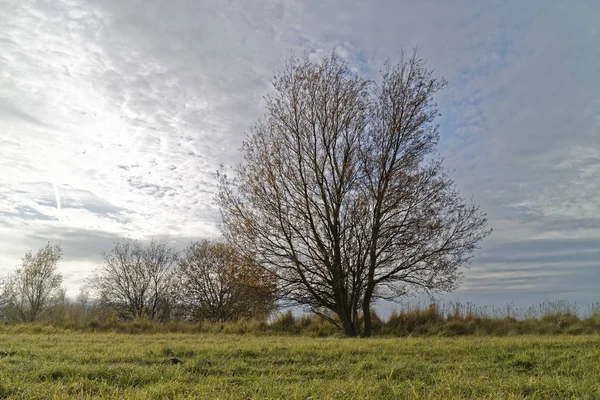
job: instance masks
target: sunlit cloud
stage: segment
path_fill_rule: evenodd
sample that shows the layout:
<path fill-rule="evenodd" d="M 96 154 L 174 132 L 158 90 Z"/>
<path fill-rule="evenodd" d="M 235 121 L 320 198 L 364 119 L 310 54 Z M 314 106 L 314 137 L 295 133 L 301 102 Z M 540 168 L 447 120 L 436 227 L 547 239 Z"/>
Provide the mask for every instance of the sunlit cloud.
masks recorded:
<path fill-rule="evenodd" d="M 111 0 L 11 0 L 0 3 L 0 163 L 0 270 L 11 271 L 26 251 L 43 245 L 46 240 L 61 241 L 65 248 L 64 268 L 68 290 L 74 291 L 100 260 L 100 254 L 120 237 L 148 238 L 161 236 L 183 245 L 193 238 L 218 236 L 219 213 L 215 205 L 216 173 L 220 165 L 231 166 L 240 159 L 239 148 L 250 125 L 263 114 L 263 96 L 271 90 L 270 79 L 289 54 L 306 54 L 317 59 L 334 48 L 354 69 L 375 79 L 385 59 L 417 46 L 432 68 L 450 81 L 447 90 L 439 97 L 441 142 L 439 148 L 463 195 L 474 198 L 488 214 L 494 233 L 483 245 L 457 294 L 484 300 L 488 292 L 498 299 L 578 292 L 583 300 L 595 296 L 594 249 L 600 247 L 600 91 L 599 3 L 529 2 L 397 2 L 295 1 L 227 2 L 190 0 L 130 2 Z"/>

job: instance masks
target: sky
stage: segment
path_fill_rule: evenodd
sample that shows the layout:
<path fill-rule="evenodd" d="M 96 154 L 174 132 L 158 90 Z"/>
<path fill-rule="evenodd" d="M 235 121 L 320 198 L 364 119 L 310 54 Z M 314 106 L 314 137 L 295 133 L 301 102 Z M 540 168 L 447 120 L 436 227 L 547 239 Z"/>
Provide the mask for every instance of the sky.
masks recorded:
<path fill-rule="evenodd" d="M 265 113 L 263 97 L 271 91 L 270 80 L 290 54 L 307 54 L 315 60 L 334 49 L 357 70 L 375 80 L 385 59 L 397 60 L 400 51 L 416 47 L 436 74 L 450 83 L 436 99 L 441 113 L 439 150 L 462 195 L 479 204 L 494 231 L 477 252 L 458 291 L 442 299 L 483 304 L 524 306 L 561 298 L 584 306 L 600 300 L 600 4 L 597 0 L 466 1 L 232 0 L 0 0 L 0 274 L 15 270 L 25 252 L 39 248 L 48 241 L 61 243 L 65 252 L 60 267 L 68 293 L 74 295 L 102 260 L 101 253 L 121 238 L 168 240 L 180 248 L 195 239 L 219 236 L 219 212 L 213 201 L 219 165 L 232 166 L 241 159 L 240 147 L 251 124 Z"/>

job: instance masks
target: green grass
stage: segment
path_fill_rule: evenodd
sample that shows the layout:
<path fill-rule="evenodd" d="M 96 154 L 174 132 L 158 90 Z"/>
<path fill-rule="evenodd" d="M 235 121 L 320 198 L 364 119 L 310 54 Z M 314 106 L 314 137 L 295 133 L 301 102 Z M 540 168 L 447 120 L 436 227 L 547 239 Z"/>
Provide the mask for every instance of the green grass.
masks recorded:
<path fill-rule="evenodd" d="M 0 398 L 137 398 L 179 398 L 244 399 L 254 398 L 327 399 L 368 398 L 378 399 L 429 398 L 514 398 L 562 399 L 569 398 L 600 398 L 600 338 L 593 336 L 521 336 L 517 337 L 401 338 L 350 339 L 338 338 L 312 338 L 292 336 L 212 335 L 171 334 L 135 335 L 108 333 L 87 334 L 41 329 L 39 333 L 0 332 Z M 170 358 L 179 358 L 182 364 L 172 364 Z"/>

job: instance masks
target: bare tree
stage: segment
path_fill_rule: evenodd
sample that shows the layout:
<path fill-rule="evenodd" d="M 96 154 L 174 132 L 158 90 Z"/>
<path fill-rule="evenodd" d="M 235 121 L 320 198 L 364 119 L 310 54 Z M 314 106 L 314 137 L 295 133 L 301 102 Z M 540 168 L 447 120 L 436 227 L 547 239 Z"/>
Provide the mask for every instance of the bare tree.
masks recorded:
<path fill-rule="evenodd" d="M 461 277 L 460 268 L 468 263 L 479 241 L 489 233 L 485 217 L 474 204 L 461 198 L 436 155 L 438 132 L 434 120 L 438 112 L 432 96 L 445 86 L 445 81 L 435 79 L 416 53 L 396 65 L 386 64 L 379 85 L 350 72 L 348 65 L 333 55 L 317 63 L 290 58 L 283 72 L 273 79 L 275 93 L 266 97 L 267 111 L 265 118 L 253 126 L 250 137 L 243 147 L 244 159 L 235 169 L 233 181 L 221 174 L 219 201 L 226 234 L 239 252 L 253 254 L 260 265 L 279 278 L 288 300 L 317 312 L 324 308 L 336 314 L 346 334 L 352 336 L 359 335 L 358 317 L 361 310 L 364 314 L 364 335 L 369 336 L 372 329 L 370 307 L 377 298 L 396 299 L 412 290 L 447 291 L 456 287 Z"/>
<path fill-rule="evenodd" d="M 276 285 L 271 277 L 249 259 L 242 257 L 230 246 L 223 242 L 205 240 L 198 242 L 193 242 L 186 250 L 179 264 L 179 295 L 182 303 L 192 320 L 208 320 L 214 322 L 222 322 L 233 321 L 243 318 L 250 318 L 261 319 L 266 318 L 275 310 L 275 300 Z"/>
<path fill-rule="evenodd" d="M 11 301 L 11 297 L 12 293 L 11 289 L 12 275 L 5 275 L 0 278 L 0 308 L 6 306 Z"/>
<path fill-rule="evenodd" d="M 60 245 L 53 245 L 49 243 L 35 254 L 30 251 L 22 259 L 22 264 L 8 280 L 6 284 L 5 295 L 9 303 L 9 307 L 15 310 L 18 318 L 24 322 L 34 322 L 46 310 L 60 300 L 64 292 L 61 287 L 63 277 L 58 271 L 57 265 L 62 256 L 62 249 Z"/>
<path fill-rule="evenodd" d="M 174 274 L 177 261 L 177 254 L 173 248 L 165 243 L 156 242 L 152 240 L 149 244 L 145 245 L 137 241 L 126 240 L 115 243 L 111 251 L 103 254 L 104 262 L 95 272 L 89 282 L 89 286 L 95 294 L 100 303 L 105 307 L 116 312 L 119 317 L 128 320 L 140 318 L 159 319 L 164 318 L 170 306 L 174 295 Z"/>
<path fill-rule="evenodd" d="M 1 277 L 0 278 L 0 319 L 5 320 L 7 317 L 7 310 L 8 312 L 13 297 L 12 288 L 12 275 L 6 275 Z"/>

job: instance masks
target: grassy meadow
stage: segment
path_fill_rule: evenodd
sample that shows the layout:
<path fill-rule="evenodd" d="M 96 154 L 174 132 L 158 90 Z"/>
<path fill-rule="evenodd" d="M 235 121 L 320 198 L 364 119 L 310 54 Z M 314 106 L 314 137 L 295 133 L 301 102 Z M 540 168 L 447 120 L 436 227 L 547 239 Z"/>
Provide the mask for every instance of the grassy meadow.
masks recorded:
<path fill-rule="evenodd" d="M 235 399 L 269 398 L 304 399 L 453 399 L 469 398 L 530 399 L 600 398 L 600 340 L 598 336 L 580 335 L 492 337 L 486 336 L 347 339 L 339 337 L 319 338 L 289 335 L 187 334 L 168 333 L 164 334 L 84 333 L 41 327 L 37 331 L 5 327 L 0 329 L 0 397 L 29 399 L 100 398 L 167 399 L 176 398 Z"/>

